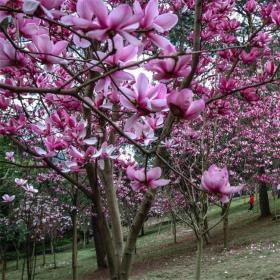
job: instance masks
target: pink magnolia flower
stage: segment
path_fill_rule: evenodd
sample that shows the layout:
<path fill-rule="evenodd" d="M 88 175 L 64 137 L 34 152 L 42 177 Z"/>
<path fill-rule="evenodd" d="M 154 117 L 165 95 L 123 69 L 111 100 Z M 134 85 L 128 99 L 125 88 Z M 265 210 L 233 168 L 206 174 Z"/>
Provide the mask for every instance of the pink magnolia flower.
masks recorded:
<path fill-rule="evenodd" d="M 117 148 L 112 145 L 107 145 L 107 144 L 105 141 L 101 146 L 101 147 L 96 153 L 92 155 L 92 158 L 106 159 L 108 158 L 115 159 L 119 156 L 115 155 L 114 154 L 114 153 L 116 149 Z"/>
<path fill-rule="evenodd" d="M 157 80 L 168 81 L 171 79 L 177 78 L 184 77 L 188 76 L 191 70 L 191 55 L 186 54 L 186 55 L 181 56 L 177 57 L 177 59 L 170 58 L 160 59 L 155 59 L 149 62 L 145 65 L 145 69 L 154 73 L 154 78 Z M 167 51 L 164 52 L 163 55 L 173 55 L 177 54 L 175 49 L 170 47 L 171 49 Z"/>
<path fill-rule="evenodd" d="M 14 201 L 15 197 L 15 195 L 9 196 L 11 195 L 6 194 L 5 193 L 2 197 L 4 203 L 10 203 Z"/>
<path fill-rule="evenodd" d="M 244 63 L 245 64 L 250 64 L 254 62 L 255 62 L 259 55 L 259 51 L 255 48 L 252 48 L 248 54 L 244 49 L 241 53 L 240 56 L 240 57 Z"/>
<path fill-rule="evenodd" d="M 114 53 L 108 57 L 108 54 L 103 52 L 97 51 L 98 57 L 103 63 L 110 67 L 121 67 L 128 66 L 137 55 L 138 47 L 131 45 L 125 45 L 123 39 L 120 35 L 116 35 L 113 39 L 113 45 L 111 39 L 108 43 L 108 51 Z M 98 91 L 104 90 L 104 94 L 107 95 L 109 91 L 110 86 L 117 91 L 116 86 L 120 85 L 123 81 L 134 80 L 134 76 L 126 71 L 120 70 L 113 73 L 108 77 L 99 80 L 96 85 L 95 90 Z M 105 70 L 101 66 L 97 66 L 92 68 L 93 71 L 97 71 L 101 73 Z M 98 60 L 92 60 L 90 66 L 95 64 L 98 65 Z"/>
<path fill-rule="evenodd" d="M 255 46 L 263 48 L 263 47 L 267 46 L 267 45 L 271 40 L 271 38 L 269 34 L 265 32 L 258 32 L 258 34 L 254 37 L 253 41 Z"/>
<path fill-rule="evenodd" d="M 271 75 L 273 75 L 274 74 L 276 70 L 276 66 L 274 62 L 272 61 L 267 61 L 264 66 L 264 70 L 266 74 Z"/>
<path fill-rule="evenodd" d="M 255 12 L 257 3 L 256 2 L 255 0 L 248 0 L 246 3 L 244 8 L 246 12 L 251 13 Z"/>
<path fill-rule="evenodd" d="M 38 193 L 38 189 L 36 189 L 31 185 L 27 184 L 26 186 L 23 186 L 23 189 L 28 193 L 33 194 Z"/>
<path fill-rule="evenodd" d="M 126 135 L 130 137 L 130 138 L 138 141 L 146 146 L 147 146 L 157 139 L 157 137 L 155 137 L 155 133 L 154 129 L 149 125 L 151 124 L 144 123 L 144 124 L 138 121 L 137 121 L 132 124 L 132 121 L 131 123 L 127 122 L 125 127 L 125 131 Z"/>
<path fill-rule="evenodd" d="M 271 15 L 272 21 L 278 26 L 280 26 L 280 15 L 279 11 L 275 10 L 273 11 L 272 11 L 270 15 Z"/>
<path fill-rule="evenodd" d="M 51 124 L 48 122 L 44 123 L 38 123 L 35 125 L 36 124 L 32 124 L 31 123 L 30 128 L 32 131 L 33 132 L 38 135 L 41 136 L 45 137 L 50 134 L 51 130 Z"/>
<path fill-rule="evenodd" d="M 39 36 L 33 36 L 32 40 L 34 42 L 28 45 L 29 50 L 35 53 L 36 57 L 38 58 L 50 68 L 51 68 L 52 64 L 66 64 L 67 62 L 66 60 L 61 57 L 59 57 L 66 49 L 68 45 L 68 42 L 63 40 L 64 41 L 59 41 L 55 43 L 53 42 L 47 34 L 43 34 Z"/>
<path fill-rule="evenodd" d="M 132 167 L 133 166 L 128 166 L 126 172 L 128 177 L 132 182 L 131 181 L 131 186 L 134 191 L 139 191 L 143 190 L 145 191 L 149 189 L 149 188 L 154 189 L 158 187 L 167 185 L 170 181 L 165 179 L 160 179 L 161 175 L 162 172 L 160 167 L 156 167 L 151 169 L 146 173 L 144 168 L 137 170 Z"/>
<path fill-rule="evenodd" d="M 61 109 L 63 110 L 58 110 L 51 115 L 49 120 L 52 126 L 53 126 L 59 129 L 64 130 L 65 127 L 69 125 L 69 126 L 73 127 L 73 124 L 76 122 L 72 119 L 71 121 L 71 118 L 68 113 L 65 110 Z M 86 132 L 85 127 L 83 127 L 83 130 L 85 134 Z"/>
<path fill-rule="evenodd" d="M 227 79 L 225 77 L 221 77 L 220 82 L 220 83 L 219 87 L 220 91 L 222 94 L 230 92 L 236 87 L 236 82 L 235 80 L 231 78 Z"/>
<path fill-rule="evenodd" d="M 157 86 L 152 86 L 149 84 L 149 80 L 145 74 L 141 73 L 138 77 L 135 84 L 133 88 L 135 90 L 131 90 L 127 88 L 122 87 L 121 90 L 124 94 L 121 94 L 120 101 L 123 106 L 130 110 L 135 111 L 142 115 L 148 114 L 152 112 L 159 112 L 167 108 L 166 100 L 166 96 L 167 90 L 165 85 L 161 84 L 155 85 Z"/>
<path fill-rule="evenodd" d="M 11 152 L 6 152 L 5 160 L 6 159 L 8 161 L 15 162 L 14 153 L 13 151 L 9 151 Z"/>
<path fill-rule="evenodd" d="M 27 180 L 16 178 L 15 177 L 15 182 L 17 186 L 21 187 L 25 185 L 27 182 Z"/>
<path fill-rule="evenodd" d="M 0 134 L 6 135 L 10 135 L 15 134 L 21 129 L 23 128 L 26 122 L 26 119 L 24 115 L 22 114 L 21 114 L 18 119 L 12 118 L 7 121 L 3 122 L 0 121 Z"/>
<path fill-rule="evenodd" d="M 180 91 L 171 91 L 167 98 L 167 102 L 170 109 L 174 115 L 183 119 L 189 120 L 193 120 L 198 117 L 201 112 L 205 109 L 205 101 L 202 99 L 197 100 L 193 101 L 193 94 L 191 90 L 189 89 L 184 89 Z"/>
<path fill-rule="evenodd" d="M 52 152 L 66 149 L 68 147 L 68 143 L 61 138 L 56 138 L 53 136 L 48 136 L 44 141 L 44 143 L 48 151 L 48 153 L 52 153 Z"/>
<path fill-rule="evenodd" d="M 0 38 L 0 66 L 1 68 L 11 66 L 23 66 L 26 61 L 26 60 L 23 54 L 19 52 L 18 53 L 14 47 L 13 47 L 9 41 L 2 38 Z"/>
<path fill-rule="evenodd" d="M 177 15 L 171 13 L 167 13 L 159 15 L 158 4 L 158 0 L 150 0 L 146 5 L 144 9 L 141 6 L 138 1 L 134 1 L 134 8 L 135 14 L 139 15 L 140 21 L 140 28 L 147 30 L 153 30 L 145 35 L 154 43 L 154 44 L 163 49 L 164 49 L 170 45 L 170 42 L 164 37 L 154 33 L 154 29 L 159 33 L 163 33 L 173 28 L 177 23 L 178 19 Z"/>
<path fill-rule="evenodd" d="M 238 187 L 231 188 L 229 182 L 229 178 L 228 171 L 226 167 L 222 168 L 220 168 L 215 165 L 211 165 L 207 171 L 204 171 L 202 176 L 201 181 L 202 188 L 211 193 L 217 194 L 221 196 L 220 199 L 222 203 L 226 203 L 229 201 L 231 194 L 238 192 L 243 188 L 242 186 Z"/>
<path fill-rule="evenodd" d="M 46 15 L 51 18 L 53 18 L 53 12 L 55 11 L 50 11 L 54 9 L 56 9 L 55 10 L 60 8 L 61 4 L 66 0 L 51 0 L 53 1 L 45 0 L 24 0 L 23 7 L 23 12 L 29 15 L 32 15 L 39 9 Z"/>
<path fill-rule="evenodd" d="M 96 19 L 98 26 L 95 30 L 88 32 L 87 34 L 90 38 L 102 41 L 108 38 L 110 32 L 113 32 L 119 34 L 132 44 L 137 45 L 140 43 L 136 37 L 132 36 L 130 33 L 136 30 L 139 26 L 139 15 L 133 15 L 131 7 L 127 4 L 120 4 L 114 9 L 109 14 L 106 6 L 102 0 L 97 0 L 93 1 L 90 0 L 83 2 L 87 4 L 82 6 L 84 13 L 86 13 L 85 9 L 93 12 L 96 17 Z"/>
<path fill-rule="evenodd" d="M 241 91 L 241 95 L 248 101 L 250 102 L 254 101 L 258 101 L 260 98 L 258 94 L 257 95 L 257 91 L 256 88 L 248 88 L 246 89 Z"/>
<path fill-rule="evenodd" d="M 8 99 L 1 95 L 0 96 L 0 109 L 5 110 L 8 108 L 9 104 L 10 103 Z"/>
<path fill-rule="evenodd" d="M 42 28 L 40 25 L 40 19 L 36 18 L 26 18 L 26 15 L 21 13 L 16 15 L 17 24 L 21 33 L 24 34 L 25 37 L 30 38 L 30 37 L 48 33 L 48 31 L 46 28 Z"/>

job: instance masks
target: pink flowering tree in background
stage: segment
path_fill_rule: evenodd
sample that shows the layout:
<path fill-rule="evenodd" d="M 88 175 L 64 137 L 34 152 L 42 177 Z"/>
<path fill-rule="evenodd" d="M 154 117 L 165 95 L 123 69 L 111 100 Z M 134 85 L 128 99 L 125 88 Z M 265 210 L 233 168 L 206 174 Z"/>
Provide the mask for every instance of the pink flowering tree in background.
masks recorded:
<path fill-rule="evenodd" d="M 231 113 L 237 112 L 241 114 L 253 106 L 252 112 L 259 111 L 254 102 L 262 103 L 267 96 L 276 104 L 277 94 L 271 94 L 269 87 L 276 88 L 279 82 L 278 67 L 277 39 L 273 34 L 279 27 L 279 4 L 268 1 L 258 2 L 250 0 L 243 3 L 232 1 L 157 1 L 119 1 L 85 0 L 71 1 L 25 0 L 13 1 L 5 0 L 0 2 L 1 35 L 0 62 L 1 79 L 0 86 L 0 134 L 8 138 L 20 150 L 21 159 L 14 160 L 13 154 L 7 154 L 5 160 L 15 165 L 50 169 L 88 197 L 96 213 L 96 227 L 107 256 L 111 279 L 128 279 L 137 238 L 155 200 L 157 191 L 179 180 L 191 180 L 183 173 L 190 171 L 196 182 L 196 187 L 203 196 L 207 194 L 224 203 L 229 202 L 233 192 L 240 190 L 231 188 L 228 181 L 227 162 L 219 162 L 210 147 L 216 140 L 215 136 L 207 142 L 207 136 L 218 133 L 224 122 L 229 122 Z M 119 183 L 127 179 L 133 192 L 143 192 L 124 243 L 123 224 L 119 203 L 122 198 Z M 198 156 L 198 165 L 195 172 L 189 165 L 185 171 L 178 168 L 180 154 Z M 133 165 L 129 164 L 133 158 L 128 153 L 133 148 L 142 156 L 143 162 Z M 198 134 L 202 136 L 199 145 L 192 145 L 186 141 Z M 20 181 L 26 192 L 35 193 L 36 188 Z M 2 200 L 8 203 L 13 194 L 8 192 Z M 125 170 L 119 172 L 119 160 L 124 162 Z M 198 268 L 196 279 L 201 276 Z M 171 152 L 175 144 L 177 152 Z"/>

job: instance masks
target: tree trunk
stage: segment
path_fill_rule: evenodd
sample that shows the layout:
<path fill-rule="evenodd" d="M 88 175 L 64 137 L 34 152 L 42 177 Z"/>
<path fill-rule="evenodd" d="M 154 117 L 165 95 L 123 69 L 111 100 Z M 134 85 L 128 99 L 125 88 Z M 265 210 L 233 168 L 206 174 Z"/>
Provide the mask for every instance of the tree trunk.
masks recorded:
<path fill-rule="evenodd" d="M 27 280 L 32 280 L 32 254 L 31 241 L 29 236 L 27 237 L 26 246 L 26 262 L 27 276 Z"/>
<path fill-rule="evenodd" d="M 50 242 L 51 248 L 51 252 L 53 256 L 53 261 L 54 269 L 58 268 L 57 267 L 56 258 L 55 246 L 55 242 L 53 238 L 52 237 Z"/>
<path fill-rule="evenodd" d="M 228 204 L 224 204 L 222 210 L 222 215 L 225 215 L 223 219 L 223 245 L 225 250 L 228 250 L 228 240 L 229 226 L 228 226 L 229 224 L 228 220 L 230 219 L 228 219 L 229 213 L 228 209 L 227 211 Z"/>
<path fill-rule="evenodd" d="M 141 236 L 144 236 L 145 234 L 144 227 L 144 223 L 141 229 Z"/>
<path fill-rule="evenodd" d="M 21 279 L 22 280 L 24 279 L 25 265 L 26 261 L 26 257 L 24 257 L 22 266 Z"/>
<path fill-rule="evenodd" d="M 78 279 L 77 262 L 78 253 L 77 242 L 77 206 L 78 194 L 78 190 L 75 190 L 75 192 L 73 196 L 73 204 L 74 208 L 72 212 L 71 211 L 72 227 L 72 278 L 73 280 L 77 280 Z"/>
<path fill-rule="evenodd" d="M 175 245 L 177 242 L 177 231 L 176 222 L 176 218 L 174 214 L 174 213 L 171 212 L 172 228 L 173 237 L 174 243 Z"/>
<path fill-rule="evenodd" d="M 111 220 L 112 226 L 112 234 L 115 250 L 115 257 L 117 261 L 117 268 L 120 268 L 122 258 L 123 248 L 123 235 L 119 207 L 118 202 L 116 194 L 116 190 L 113 183 L 113 169 L 112 162 L 107 158 L 104 162 L 104 171 L 100 172 L 102 176 L 101 177 L 104 185 L 106 197 L 108 204 L 108 208 Z"/>
<path fill-rule="evenodd" d="M 46 264 L 46 242 L 44 237 L 42 246 L 43 248 L 43 260 L 42 265 L 45 266 Z"/>
<path fill-rule="evenodd" d="M 266 183 L 262 181 L 259 187 L 259 198 L 260 212 L 260 216 L 262 217 L 266 217 L 271 215 L 269 201 L 267 189 Z"/>
<path fill-rule="evenodd" d="M 36 247 L 36 243 L 34 241 L 33 248 L 33 254 L 32 258 L 33 262 L 32 273 L 32 280 L 36 279 L 35 278 L 36 269 L 37 261 Z"/>
<path fill-rule="evenodd" d="M 106 251 L 108 262 L 108 266 L 110 271 L 110 275 L 116 275 L 116 261 L 114 253 L 114 246 L 108 225 L 104 214 L 101 199 L 100 192 L 98 187 L 97 172 L 96 166 L 92 164 L 87 164 L 86 169 L 89 182 L 92 190 L 95 195 L 92 197 L 92 201 L 95 208 L 96 206 L 97 218 L 97 228 L 100 234 L 99 237 L 103 240 L 102 244 L 103 244 Z"/>
<path fill-rule="evenodd" d="M 202 259 L 203 243 L 203 236 L 200 235 L 197 241 L 197 248 L 196 263 L 195 280 L 200 280 L 201 276 L 201 263 Z"/>
<path fill-rule="evenodd" d="M 7 258 L 3 257 L 2 262 L 2 280 L 6 280 L 6 259 Z"/>
<path fill-rule="evenodd" d="M 20 269 L 19 268 L 19 260 L 20 256 L 19 247 L 17 243 L 18 242 L 13 242 L 13 245 L 15 249 L 16 253 L 16 270 Z"/>
<path fill-rule="evenodd" d="M 93 214 L 91 217 L 91 222 L 93 233 L 94 242 L 95 246 L 96 255 L 97 267 L 100 268 L 105 268 L 107 267 L 106 256 L 106 251 L 104 245 L 103 240 L 98 227 L 98 215 Z M 93 207 L 94 209 L 94 204 Z"/>
<path fill-rule="evenodd" d="M 78 252 L 77 245 L 77 211 L 75 210 L 73 210 L 72 215 L 72 225 L 73 229 L 72 236 L 72 278 L 73 280 L 77 280 L 78 278 L 77 261 Z"/>

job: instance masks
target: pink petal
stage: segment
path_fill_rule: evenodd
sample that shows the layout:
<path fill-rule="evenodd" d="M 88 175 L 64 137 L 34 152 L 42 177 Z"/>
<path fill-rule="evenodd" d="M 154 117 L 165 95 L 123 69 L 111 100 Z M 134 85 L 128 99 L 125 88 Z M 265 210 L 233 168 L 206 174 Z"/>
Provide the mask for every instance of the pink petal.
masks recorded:
<path fill-rule="evenodd" d="M 149 37 L 154 44 L 160 48 L 163 49 L 163 50 L 168 48 L 171 44 L 169 40 L 164 37 L 157 34 L 151 33 L 149 33 Z"/>
<path fill-rule="evenodd" d="M 92 4 L 92 9 L 99 22 L 103 27 L 107 27 L 108 15 L 107 8 L 102 0 L 95 0 L 93 6 Z M 88 2 L 92 2 L 94 1 L 88 0 Z"/>
<path fill-rule="evenodd" d="M 68 44 L 68 42 L 66 41 L 60 41 L 56 43 L 53 48 L 52 53 L 52 54 L 57 55 L 61 54 L 61 52 L 65 50 L 67 48 Z"/>
<path fill-rule="evenodd" d="M 119 34 L 120 34 L 131 44 L 135 46 L 137 46 L 141 45 L 141 41 L 139 40 L 134 36 L 125 31 L 119 30 Z"/>
<path fill-rule="evenodd" d="M 118 6 L 110 13 L 109 18 L 109 23 L 111 28 L 117 28 L 121 26 L 121 25 L 124 26 L 129 19 L 130 19 L 132 15 L 132 11 L 129 5 L 125 4 L 122 4 Z"/>
<path fill-rule="evenodd" d="M 138 97 L 143 98 L 145 97 L 149 86 L 149 80 L 145 74 L 144 73 L 140 73 L 137 79 L 136 84 L 136 88 L 138 93 Z"/>
<path fill-rule="evenodd" d="M 134 180 L 135 176 L 134 178 L 135 170 L 132 166 L 128 166 L 126 170 L 126 173 L 127 175 L 130 180 Z"/>
<path fill-rule="evenodd" d="M 202 99 L 194 101 L 193 101 L 190 106 L 186 113 L 185 112 L 184 118 L 188 120 L 192 120 L 196 119 L 205 108 L 205 101 Z"/>
<path fill-rule="evenodd" d="M 77 10 L 78 15 L 83 18 L 88 20 L 92 20 L 93 16 L 93 12 L 92 7 L 93 6 L 95 5 L 92 0 L 78 0 L 76 8 Z"/>
<path fill-rule="evenodd" d="M 164 179 L 160 179 L 158 180 L 152 181 L 152 187 L 159 187 L 167 185 L 170 181 L 171 180 Z"/>
<path fill-rule="evenodd" d="M 143 24 L 144 28 L 146 28 L 150 27 L 155 17 L 157 17 L 159 13 L 158 8 L 158 0 L 150 0 L 146 6 L 145 9 L 145 15 Z"/>
<path fill-rule="evenodd" d="M 160 178 L 162 172 L 160 167 L 156 167 L 154 168 L 153 168 L 147 172 L 147 179 L 148 181 L 152 180 L 156 180 L 156 179 Z"/>
<path fill-rule="evenodd" d="M 160 32 L 162 32 L 167 31 L 174 27 L 177 23 L 178 22 L 178 18 L 175 14 L 167 13 L 165 14 L 160 15 L 154 20 L 155 28 Z"/>

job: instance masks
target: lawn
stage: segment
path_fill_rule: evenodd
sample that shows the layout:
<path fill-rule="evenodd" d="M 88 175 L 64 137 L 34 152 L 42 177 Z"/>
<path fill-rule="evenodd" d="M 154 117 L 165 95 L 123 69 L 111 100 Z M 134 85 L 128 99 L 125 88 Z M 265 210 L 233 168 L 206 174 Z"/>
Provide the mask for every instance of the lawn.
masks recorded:
<path fill-rule="evenodd" d="M 270 218 L 264 219 L 259 219 L 258 209 L 248 213 L 246 199 L 238 198 L 233 200 L 230 212 L 230 234 L 229 251 L 224 251 L 222 245 L 223 240 L 221 224 L 211 232 L 211 243 L 204 248 L 202 279 L 220 280 L 225 279 L 248 279 L 260 280 L 279 279 L 280 271 L 280 221 L 274 221 Z M 146 225 L 145 236 L 138 239 L 132 279 L 136 280 L 179 279 L 193 279 L 196 244 L 191 230 L 179 224 L 177 228 L 177 243 L 174 244 L 171 225 L 165 217 L 163 220 L 153 221 L 153 225 Z M 38 256 L 38 262 L 36 280 L 62 280 L 71 279 L 71 251 L 68 250 L 57 254 L 57 260 L 58 268 L 53 268 L 51 255 L 47 255 L 47 266 L 42 266 L 42 257 Z M 107 279 L 105 272 L 94 272 L 96 268 L 94 250 L 89 248 L 79 250 L 79 280 Z M 15 262 L 8 262 L 8 280 L 21 280 L 20 271 L 15 271 Z M 220 212 L 219 207 L 212 207 L 208 213 L 213 224 L 219 218 Z M 280 200 L 278 200 L 278 210 L 280 215 Z M 271 199 L 271 209 L 273 210 L 273 203 Z"/>

